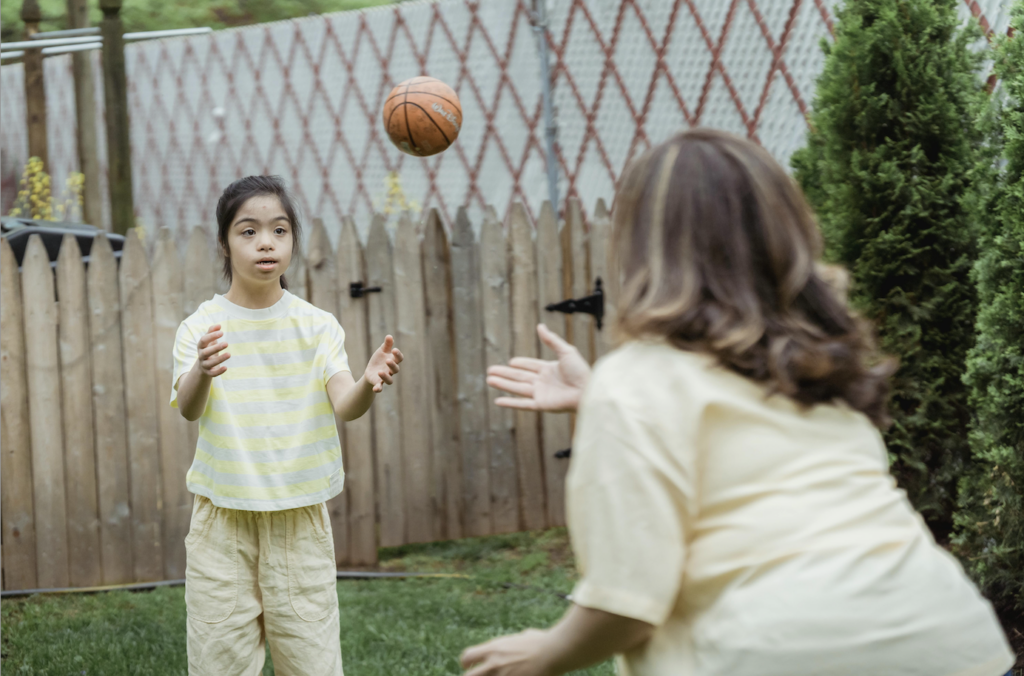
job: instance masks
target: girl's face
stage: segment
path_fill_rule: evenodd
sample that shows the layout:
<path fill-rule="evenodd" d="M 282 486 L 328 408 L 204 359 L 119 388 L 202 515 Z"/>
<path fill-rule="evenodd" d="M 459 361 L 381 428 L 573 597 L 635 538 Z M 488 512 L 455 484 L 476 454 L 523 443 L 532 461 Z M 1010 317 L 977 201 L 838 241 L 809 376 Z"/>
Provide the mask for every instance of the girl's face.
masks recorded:
<path fill-rule="evenodd" d="M 249 198 L 238 210 L 227 233 L 227 242 L 231 261 L 233 282 L 240 282 L 248 286 L 258 287 L 268 284 L 280 285 L 279 279 L 289 266 L 293 248 L 292 226 L 278 198 L 272 194 Z"/>

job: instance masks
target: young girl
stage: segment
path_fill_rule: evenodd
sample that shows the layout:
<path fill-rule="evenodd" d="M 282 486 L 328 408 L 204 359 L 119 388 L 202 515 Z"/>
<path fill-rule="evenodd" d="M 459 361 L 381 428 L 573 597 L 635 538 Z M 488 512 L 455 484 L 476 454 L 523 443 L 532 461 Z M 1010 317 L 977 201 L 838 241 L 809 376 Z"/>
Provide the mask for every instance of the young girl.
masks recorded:
<path fill-rule="evenodd" d="M 572 594 L 574 604 L 555 628 L 500 638 L 465 651 L 462 659 L 471 676 L 558 675 L 617 654 L 620 674 L 640 676 L 896 676 L 999 676 L 1015 662 L 995 615 L 954 559 L 939 547 L 888 472 L 887 455 L 878 428 L 886 425 L 886 380 L 894 367 L 875 356 L 866 331 L 817 270 L 821 236 L 801 193 L 779 165 L 756 144 L 722 132 L 700 129 L 686 132 L 649 151 L 625 174 L 615 207 L 614 246 L 622 281 L 617 328 L 626 341 L 599 363 L 591 376 L 579 353 L 541 326 L 538 333 L 560 356 L 556 363 L 523 358 L 490 370 L 489 384 L 522 398 L 502 397 L 498 403 L 519 408 L 579 411 L 567 488 L 568 525 L 582 578 Z"/>
<path fill-rule="evenodd" d="M 289 293 L 283 275 L 300 240 L 300 225 L 291 199 L 278 177 L 250 176 L 228 186 L 217 204 L 218 237 L 230 290 L 204 303 L 180 325 L 175 341 L 171 401 L 188 421 L 200 420 L 196 456 L 185 480 L 195 498 L 186 547 L 187 650 L 190 675 L 217 676 L 260 674 L 265 662 L 264 639 L 268 639 L 277 673 L 341 676 L 342 665 L 333 535 L 325 502 L 342 491 L 344 475 L 336 417 L 348 421 L 363 416 L 385 384 L 392 384 L 403 357 L 390 335 L 374 353 L 358 382 L 353 379 L 344 347 L 344 332 L 334 316 Z"/>

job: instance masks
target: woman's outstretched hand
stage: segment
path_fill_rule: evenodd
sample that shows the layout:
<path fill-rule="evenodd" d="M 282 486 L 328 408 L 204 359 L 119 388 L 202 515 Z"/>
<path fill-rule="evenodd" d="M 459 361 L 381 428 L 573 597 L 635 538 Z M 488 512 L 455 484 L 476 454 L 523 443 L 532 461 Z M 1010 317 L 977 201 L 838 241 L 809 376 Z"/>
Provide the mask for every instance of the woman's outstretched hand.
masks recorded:
<path fill-rule="evenodd" d="M 517 396 L 496 398 L 496 403 L 500 406 L 519 409 L 554 412 L 572 412 L 577 409 L 582 393 L 591 373 L 590 367 L 577 349 L 540 323 L 537 328 L 539 338 L 555 352 L 557 359 L 552 361 L 523 357 L 512 358 L 507 366 L 491 366 L 487 372 L 487 385 Z"/>

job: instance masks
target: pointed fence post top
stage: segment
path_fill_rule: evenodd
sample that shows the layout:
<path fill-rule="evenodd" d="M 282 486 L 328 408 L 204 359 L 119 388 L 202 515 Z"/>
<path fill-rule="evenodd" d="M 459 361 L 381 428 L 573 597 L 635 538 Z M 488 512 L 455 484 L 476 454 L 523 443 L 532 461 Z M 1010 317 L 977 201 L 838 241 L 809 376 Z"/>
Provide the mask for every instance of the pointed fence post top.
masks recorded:
<path fill-rule="evenodd" d="M 459 207 L 455 221 L 455 226 L 452 235 L 452 242 L 453 246 L 471 246 L 474 240 L 473 228 L 469 218 L 468 213 L 465 207 Z"/>
<path fill-rule="evenodd" d="M 321 267 L 333 253 L 331 244 L 325 227 L 321 218 L 314 218 L 312 221 L 312 227 L 307 248 L 307 264 L 310 269 L 317 269 Z"/>
<path fill-rule="evenodd" d="M 22 262 L 23 268 L 27 267 L 31 261 L 37 258 L 45 259 L 48 264 L 49 255 L 40 235 L 36 234 L 30 235 L 23 257 Z"/>
<path fill-rule="evenodd" d="M 386 246 L 390 249 L 391 243 L 385 223 L 385 217 L 381 214 L 375 213 L 372 220 L 368 236 L 367 244 L 367 248 L 374 246 Z"/>
<path fill-rule="evenodd" d="M 77 261 L 81 261 L 81 251 L 76 237 L 71 233 L 65 233 L 62 239 L 57 261 L 59 265 L 66 260 Z"/>
<path fill-rule="evenodd" d="M 424 234 L 439 227 L 444 231 L 444 224 L 439 211 L 436 207 L 428 211 L 423 223 Z"/>
<path fill-rule="evenodd" d="M 407 238 L 411 238 L 415 240 L 417 236 L 416 228 L 413 222 L 411 214 L 407 209 L 400 214 L 396 231 L 396 241 L 402 241 Z"/>
<path fill-rule="evenodd" d="M 576 197 L 572 197 L 567 200 L 567 209 L 566 211 L 567 221 L 571 222 L 575 225 L 577 223 L 582 227 L 585 222 L 582 206 L 580 200 Z"/>
<path fill-rule="evenodd" d="M 538 219 L 537 226 L 538 230 L 546 228 L 554 228 L 557 232 L 558 226 L 557 217 L 549 201 L 545 201 L 542 205 L 540 215 Z"/>
<path fill-rule="evenodd" d="M 510 229 L 518 227 L 527 226 L 532 232 L 532 224 L 523 202 L 516 201 L 512 203 L 507 216 Z"/>
<path fill-rule="evenodd" d="M 98 258 L 109 258 L 113 259 L 113 249 L 105 232 L 100 231 L 93 239 L 90 249 L 90 262 L 94 262 Z"/>
<path fill-rule="evenodd" d="M 360 252 L 356 255 L 362 256 L 362 245 L 360 235 L 354 219 L 347 215 L 342 218 L 341 230 L 336 254 L 339 258 L 343 256 L 349 257 L 350 253 L 347 249 L 355 248 Z"/>
<path fill-rule="evenodd" d="M 606 219 L 610 218 L 610 213 L 603 198 L 599 198 L 596 204 L 594 214 L 594 220 L 602 219 Z"/>

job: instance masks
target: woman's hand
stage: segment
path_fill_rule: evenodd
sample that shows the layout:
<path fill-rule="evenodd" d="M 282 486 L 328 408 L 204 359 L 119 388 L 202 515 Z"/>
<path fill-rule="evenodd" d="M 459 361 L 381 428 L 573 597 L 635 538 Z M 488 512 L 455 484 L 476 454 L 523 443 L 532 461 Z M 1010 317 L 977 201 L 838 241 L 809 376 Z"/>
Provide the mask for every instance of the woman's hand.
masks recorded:
<path fill-rule="evenodd" d="M 530 629 L 520 633 L 501 637 L 467 649 L 461 655 L 460 662 L 463 669 L 467 669 L 465 676 L 548 676 L 552 673 L 545 662 L 545 657 L 550 651 L 545 650 L 545 642 L 548 638 L 548 631 Z"/>
<path fill-rule="evenodd" d="M 394 339 L 391 335 L 387 335 L 384 342 L 372 355 L 364 372 L 364 377 L 371 386 L 374 393 L 381 393 L 385 384 L 389 385 L 393 384 L 393 376 L 397 374 L 400 369 L 399 365 L 404 358 L 400 350 L 394 347 Z"/>
<path fill-rule="evenodd" d="M 496 398 L 496 404 L 504 407 L 538 411 L 559 412 L 572 412 L 577 409 L 582 393 L 591 373 L 590 367 L 576 348 L 554 333 L 542 323 L 536 328 L 540 339 L 556 353 L 557 360 L 549 361 L 524 357 L 513 358 L 507 366 L 493 366 L 488 369 L 487 385 L 518 396 Z"/>
<path fill-rule="evenodd" d="M 641 621 L 573 604 L 555 626 L 546 630 L 531 629 L 521 633 L 500 637 L 465 650 L 461 657 L 461 666 L 469 671 L 464 676 L 556 676 L 581 669 L 635 648 L 651 638 L 654 626 Z"/>

